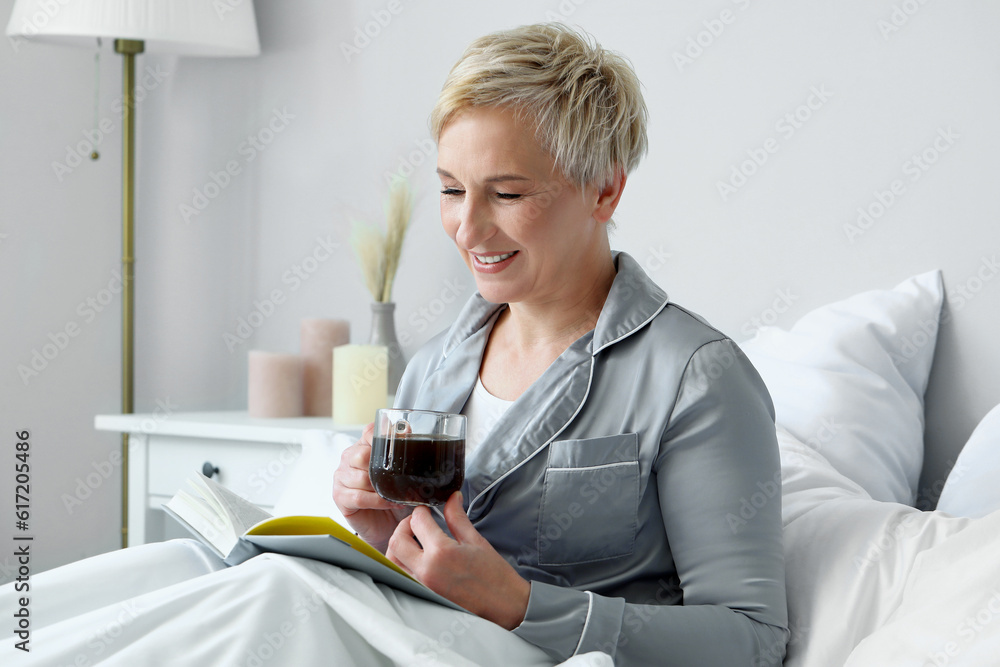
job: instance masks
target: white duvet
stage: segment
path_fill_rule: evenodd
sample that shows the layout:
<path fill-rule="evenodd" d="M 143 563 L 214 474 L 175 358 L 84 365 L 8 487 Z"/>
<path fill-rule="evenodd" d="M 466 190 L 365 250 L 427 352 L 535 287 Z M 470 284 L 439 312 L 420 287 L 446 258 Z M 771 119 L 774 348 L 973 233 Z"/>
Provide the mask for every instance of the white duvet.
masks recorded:
<path fill-rule="evenodd" d="M 1000 665 L 1000 510 L 978 519 L 956 518 L 940 512 L 923 512 L 901 504 L 872 500 L 865 491 L 835 470 L 822 456 L 779 429 L 782 464 L 787 588 L 792 635 L 785 663 L 787 667 L 873 667 L 966 665 L 982 667 Z"/>
<path fill-rule="evenodd" d="M 486 620 L 408 596 L 372 582 L 366 575 L 310 560 L 267 554 L 232 568 L 223 568 L 217 558 L 192 540 L 177 540 L 109 553 L 43 573 L 32 579 L 30 654 L 15 649 L 15 639 L 6 635 L 0 645 L 0 665 L 110 665 L 135 666 L 172 665 L 260 667 L 266 665 L 411 666 L 552 665 L 543 652 Z M 604 654 L 579 655 L 562 664 L 568 667 L 612 665 Z M 0 609 L 14 609 L 14 591 L 10 585 L 0 588 Z M 3 624 L 5 636 L 11 624 Z"/>

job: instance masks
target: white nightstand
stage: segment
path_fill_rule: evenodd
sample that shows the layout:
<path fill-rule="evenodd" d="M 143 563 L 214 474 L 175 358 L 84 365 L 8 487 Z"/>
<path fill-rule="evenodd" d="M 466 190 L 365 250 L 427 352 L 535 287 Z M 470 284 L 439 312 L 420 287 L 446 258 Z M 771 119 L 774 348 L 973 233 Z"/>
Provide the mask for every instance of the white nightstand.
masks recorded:
<path fill-rule="evenodd" d="M 193 470 L 217 470 L 213 478 L 244 497 L 270 511 L 284 490 L 288 474 L 311 439 L 333 433 L 360 434 L 360 426 L 337 426 L 328 418 L 252 419 L 244 412 L 191 412 L 166 415 L 153 414 L 101 415 L 95 417 L 95 429 L 129 433 L 128 490 L 128 546 L 186 536 L 186 531 L 167 519 L 160 506 L 172 497 Z"/>

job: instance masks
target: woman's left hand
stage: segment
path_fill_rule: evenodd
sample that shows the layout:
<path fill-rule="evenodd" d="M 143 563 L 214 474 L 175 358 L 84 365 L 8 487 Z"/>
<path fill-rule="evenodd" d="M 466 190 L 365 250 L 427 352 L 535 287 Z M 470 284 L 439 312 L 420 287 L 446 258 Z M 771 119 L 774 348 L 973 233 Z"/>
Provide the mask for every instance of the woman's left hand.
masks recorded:
<path fill-rule="evenodd" d="M 477 615 L 510 630 L 521 624 L 527 609 L 530 586 L 472 525 L 464 511 L 461 492 L 454 492 L 443 508 L 445 520 L 454 539 L 441 530 L 428 507 L 420 506 L 400 522 L 389 541 L 386 556 L 430 589 Z"/>

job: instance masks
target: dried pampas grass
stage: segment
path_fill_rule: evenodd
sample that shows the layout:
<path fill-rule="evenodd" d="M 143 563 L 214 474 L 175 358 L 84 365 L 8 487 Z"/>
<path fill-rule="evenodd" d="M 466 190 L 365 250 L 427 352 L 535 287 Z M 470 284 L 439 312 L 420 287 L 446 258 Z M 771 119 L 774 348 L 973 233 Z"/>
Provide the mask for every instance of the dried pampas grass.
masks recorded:
<path fill-rule="evenodd" d="M 372 224 L 355 221 L 352 232 L 351 243 L 362 269 L 366 285 L 376 302 L 389 302 L 395 277 L 399 264 L 402 248 L 413 210 L 413 199 L 412 192 L 406 180 L 398 177 L 391 183 L 389 197 L 385 208 L 386 224 L 386 234 Z"/>

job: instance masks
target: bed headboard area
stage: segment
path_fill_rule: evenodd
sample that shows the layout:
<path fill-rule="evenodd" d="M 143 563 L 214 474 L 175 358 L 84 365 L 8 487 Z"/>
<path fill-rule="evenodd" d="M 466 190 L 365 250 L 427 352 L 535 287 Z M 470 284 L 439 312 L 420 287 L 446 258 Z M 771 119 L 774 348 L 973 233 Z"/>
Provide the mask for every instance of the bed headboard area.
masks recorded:
<path fill-rule="evenodd" d="M 890 287 L 912 275 L 941 268 L 947 296 L 926 401 L 926 449 L 919 504 L 932 508 L 954 459 L 978 421 L 1000 400 L 1000 357 L 995 344 L 1000 311 L 1000 198 L 996 197 L 1000 130 L 994 111 L 1000 101 L 1000 53 L 995 38 L 1000 8 L 980 2 L 960 6 L 912 4 L 906 11 L 889 2 L 867 3 L 854 0 L 834 5 L 735 2 L 720 24 L 708 9 L 685 8 L 683 16 L 667 16 L 659 23 L 661 51 L 638 50 L 636 66 L 645 85 L 651 117 L 649 158 L 632 177 L 618 215 L 617 245 L 635 255 L 676 301 L 700 313 L 737 340 L 748 339 L 760 325 L 788 327 L 808 310 L 865 290 Z M 633 54 L 641 39 L 626 40 L 612 29 L 602 38 Z M 929 339 L 898 340 L 901 361 Z"/>

